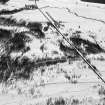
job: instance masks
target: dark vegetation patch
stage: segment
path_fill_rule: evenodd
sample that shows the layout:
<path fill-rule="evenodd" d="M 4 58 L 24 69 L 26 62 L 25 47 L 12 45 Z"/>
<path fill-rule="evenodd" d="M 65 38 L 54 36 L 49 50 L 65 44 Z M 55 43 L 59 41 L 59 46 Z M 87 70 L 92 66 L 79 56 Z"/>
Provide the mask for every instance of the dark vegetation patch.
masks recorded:
<path fill-rule="evenodd" d="M 48 98 L 47 103 L 46 101 L 46 105 L 78 105 L 82 104 L 83 101 L 78 100 L 80 99 L 74 98 L 65 98 L 61 97 L 57 97 L 55 98 Z"/>
<path fill-rule="evenodd" d="M 53 59 L 51 58 L 46 57 L 48 58 L 37 59 L 35 63 L 35 67 L 46 66 L 54 65 L 54 64 L 66 62 L 68 60 L 64 57 L 58 58 Z"/>
<path fill-rule="evenodd" d="M 75 37 L 74 37 L 70 38 L 70 39 L 79 50 L 79 47 L 82 51 L 84 49 L 81 48 L 81 44 L 83 44 L 83 46 L 85 49 L 85 53 L 88 54 L 95 54 L 100 53 L 105 51 L 98 45 L 98 44 L 90 42 L 90 41 L 79 38 Z"/>
<path fill-rule="evenodd" d="M 7 39 L 11 37 L 11 32 L 3 29 L 0 29 L 0 40 L 3 39 L 7 38 L 5 39 Z"/>
<path fill-rule="evenodd" d="M 21 22 L 18 22 L 14 19 L 8 18 L 0 17 L 0 24 L 2 25 L 15 26 L 20 26 L 21 27 L 22 26 L 30 29 L 30 32 L 33 33 L 36 38 L 45 38 L 45 35 L 43 31 L 42 32 L 43 28 L 42 30 L 43 26 L 42 28 L 42 23 L 34 22 L 36 23 L 32 22 L 34 23 L 29 22 L 27 25 L 26 22 L 27 21 L 21 20 Z"/>
<path fill-rule="evenodd" d="M 30 50 L 30 49 L 27 45 L 26 47 L 26 43 L 31 41 L 30 37 L 27 36 L 24 32 L 22 33 L 14 33 L 10 31 L 4 30 L 0 30 L 0 39 L 3 40 L 3 38 L 7 38 L 8 42 L 8 44 L 4 42 L 3 47 L 5 47 L 4 52 L 5 50 L 5 54 L 1 55 L 0 53 L 0 82 L 5 82 L 12 77 L 12 78 L 21 79 L 21 78 L 24 79 L 29 79 L 32 72 L 33 72 L 34 68 L 37 68 L 41 66 L 45 66 L 48 65 L 46 66 L 52 65 L 58 63 L 66 62 L 66 58 L 65 57 L 52 59 L 53 58 L 48 58 L 48 57 L 44 59 L 42 58 L 41 60 L 40 58 L 35 61 L 31 61 L 29 58 L 20 56 L 16 58 L 11 58 L 10 54 L 14 52 L 16 53 L 21 52 L 24 54 L 26 52 Z M 38 27 L 42 28 L 41 24 L 38 24 Z M 34 29 L 37 30 L 39 29 Z M 37 27 L 36 25 L 35 27 Z M 3 49 L 2 47 L 1 49 Z"/>
<path fill-rule="evenodd" d="M 65 45 L 64 45 L 61 41 L 60 46 L 61 51 L 63 51 L 65 56 L 66 56 L 72 59 L 73 58 L 74 59 L 79 57 L 78 53 L 71 47 L 69 47 Z"/>
<path fill-rule="evenodd" d="M 2 56 L 0 59 L 0 82 L 6 82 L 11 76 L 12 74 L 12 78 L 21 79 L 21 78 L 24 79 L 28 79 L 30 76 L 31 71 L 32 73 L 32 67 L 33 69 L 34 62 L 32 62 L 27 58 L 22 59 L 21 63 L 20 61 L 19 63 L 18 59 L 13 60 L 10 56 Z"/>
<path fill-rule="evenodd" d="M 94 3 L 98 3 L 105 4 L 105 1 L 103 0 L 81 0 L 81 1 Z"/>
<path fill-rule="evenodd" d="M 15 26 L 25 26 L 26 22 L 24 21 L 20 22 L 22 23 L 16 23 L 18 22 L 14 19 L 2 17 L 0 17 L 0 24 L 2 25 Z"/>
<path fill-rule="evenodd" d="M 32 62 L 31 62 L 27 60 L 25 60 L 26 64 L 26 66 L 24 66 L 24 69 L 22 65 L 24 65 L 24 64 L 23 60 L 21 63 L 17 60 L 20 58 L 16 58 L 15 60 L 10 57 L 11 52 L 12 52 L 16 51 L 14 52 L 22 51 L 24 54 L 24 50 L 26 52 L 25 50 L 27 50 L 28 52 L 29 48 L 27 49 L 26 45 L 25 44 L 28 39 L 29 42 L 29 37 L 28 37 L 23 33 L 17 33 L 13 34 L 14 33 L 10 34 L 10 38 L 8 38 L 8 44 L 4 42 L 3 46 L 1 48 L 2 50 L 4 46 L 5 48 L 5 54 L 2 55 L 1 53 L 0 58 L 0 82 L 5 81 L 7 81 L 11 76 L 13 73 L 13 76 L 19 77 L 18 74 L 22 75 L 22 73 L 25 74 L 23 76 L 24 78 L 28 78 L 29 73 L 28 75 L 28 73 L 31 69 L 33 66 L 32 67 Z M 4 37 L 4 36 L 7 37 L 6 35 L 8 35 L 7 31 L 3 30 L 1 31 L 5 33 L 1 33 L 1 34 L 5 35 L 1 38 L 1 41 Z M 23 70 L 23 71 L 21 74 L 22 68 Z"/>
<path fill-rule="evenodd" d="M 75 47 L 85 56 L 89 54 L 96 54 L 100 53 L 105 52 L 104 49 L 101 48 L 97 43 L 93 43 L 87 40 L 85 40 L 79 37 L 75 36 L 71 37 L 70 39 Z M 72 48 L 72 45 L 71 47 L 67 46 L 61 42 L 60 43 L 60 47 L 61 51 L 63 51 L 65 56 L 66 56 L 70 59 L 68 60 L 72 60 L 73 61 L 78 59 L 79 58 L 80 58 L 79 54 L 77 53 L 75 49 Z M 81 33 L 79 32 L 78 32 L 79 34 Z"/>
<path fill-rule="evenodd" d="M 25 9 L 29 10 L 36 9 L 38 8 L 34 5 L 25 5 Z"/>
<path fill-rule="evenodd" d="M 44 38 L 45 36 L 45 35 L 42 31 L 42 24 L 40 23 L 35 23 L 37 22 L 33 23 L 30 23 L 26 26 L 33 32 L 34 32 L 36 37 L 39 38 Z"/>
<path fill-rule="evenodd" d="M 25 46 L 26 42 L 32 41 L 31 40 L 31 39 L 23 33 L 18 33 L 14 34 L 14 37 L 10 39 L 11 45 L 11 46 L 10 50 L 13 51 L 18 51 L 22 50 L 26 48 L 26 44 Z"/>
<path fill-rule="evenodd" d="M 71 103 L 71 105 L 79 105 L 80 103 L 78 99 L 73 99 Z"/>
<path fill-rule="evenodd" d="M 8 10 L 6 10 L 4 9 L 0 11 L 0 15 L 6 15 L 7 13 L 7 15 L 16 13 L 24 10 L 24 8 L 20 8 L 20 9 Z"/>
<path fill-rule="evenodd" d="M 21 78 L 24 79 L 29 79 L 32 72 L 33 72 L 34 68 L 38 68 L 38 67 L 47 65 L 47 66 L 58 63 L 59 62 L 65 62 L 66 60 L 66 59 L 62 57 L 61 59 L 59 58 L 52 59 L 50 58 L 43 59 L 42 57 L 42 59 L 38 59 L 35 61 L 31 61 L 29 58 L 20 56 L 14 59 L 11 58 L 10 54 L 14 52 L 17 52 L 17 54 L 20 50 L 23 54 L 24 53 L 30 50 L 30 48 L 25 45 L 27 44 L 25 43 L 30 42 L 30 38 L 29 37 L 24 34 L 26 33 L 13 33 L 11 34 L 10 32 L 3 30 L 1 30 L 1 34 L 4 34 L 2 35 L 1 35 L 1 39 L 5 38 L 4 37 L 8 38 L 9 41 L 8 44 L 4 42 L 4 46 L 6 46 L 5 52 L 6 54 L 1 55 L 0 58 L 0 82 L 5 82 L 12 77 L 12 78 L 21 79 Z M 7 37 L 8 33 L 10 38 Z"/>
<path fill-rule="evenodd" d="M 22 20 L 21 22 L 17 22 L 16 19 L 14 19 L 10 17 L 11 18 L 0 17 L 0 24 L 2 25 L 15 26 L 19 26 L 28 27 L 26 25 L 26 21 Z"/>
<path fill-rule="evenodd" d="M 0 3 L 4 4 L 10 0 L 0 0 Z"/>
<path fill-rule="evenodd" d="M 26 49 L 26 44 L 25 46 L 26 42 L 27 42 L 31 41 L 30 37 L 25 35 L 25 33 L 14 33 L 11 31 L 6 30 L 2 29 L 0 29 L 0 44 L 1 50 L 4 46 L 5 47 L 5 51 L 10 53 L 14 51 L 20 51 Z M 2 44 L 3 42 L 3 46 Z"/>
<path fill-rule="evenodd" d="M 4 49 L 9 51 L 8 52 L 8 53 L 6 52 L 8 51 L 5 51 L 7 54 L 5 54 L 1 55 L 0 60 L 0 82 L 6 82 L 11 76 L 12 74 L 12 77 L 17 78 L 19 78 L 28 79 L 33 67 L 34 63 L 27 58 L 23 58 L 20 62 L 19 59 L 20 57 L 15 58 L 17 59 L 12 59 L 10 55 L 11 53 L 12 52 L 17 51 L 17 52 L 25 49 L 26 48 L 25 44 L 25 40 L 24 42 L 21 36 L 20 39 L 17 34 L 16 37 L 15 36 L 12 40 L 8 40 L 11 42 L 7 45 L 4 45 L 10 48 L 8 49 Z M 10 43 L 10 47 L 9 45 Z"/>
<path fill-rule="evenodd" d="M 44 66 L 48 65 L 47 66 L 58 63 L 59 62 L 64 62 L 67 60 L 65 59 L 58 59 L 60 58 L 52 59 L 50 57 L 50 60 L 48 59 L 47 58 L 45 62 L 44 60 L 46 59 L 40 59 L 35 62 L 36 61 L 32 61 L 27 57 L 23 57 L 20 61 L 20 58 L 13 59 L 12 60 L 10 56 L 1 56 L 0 59 L 0 82 L 6 82 L 9 78 L 10 80 L 10 78 L 12 74 L 12 78 L 19 79 L 29 79 L 31 74 L 34 70 L 34 69 L 40 67 L 40 66 Z"/>
<path fill-rule="evenodd" d="M 16 21 L 15 20 L 10 18 L 0 17 L 0 24 L 3 25 L 9 25 L 7 26 L 12 25 L 17 25 Z"/>
<path fill-rule="evenodd" d="M 66 103 L 65 98 L 64 100 L 61 96 L 60 98 L 54 98 L 56 99 L 49 98 L 47 101 L 47 105 L 66 105 Z"/>
<path fill-rule="evenodd" d="M 105 87 L 103 86 L 102 85 L 99 89 L 98 93 L 100 94 L 98 95 L 105 96 Z"/>

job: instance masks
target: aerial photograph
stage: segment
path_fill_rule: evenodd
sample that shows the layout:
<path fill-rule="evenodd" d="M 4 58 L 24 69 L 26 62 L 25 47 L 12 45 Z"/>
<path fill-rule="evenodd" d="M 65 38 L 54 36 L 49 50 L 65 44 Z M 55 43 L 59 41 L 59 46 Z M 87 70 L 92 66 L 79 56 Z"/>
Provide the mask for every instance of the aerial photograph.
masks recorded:
<path fill-rule="evenodd" d="M 0 0 L 0 105 L 105 105 L 105 1 L 103 0 Z"/>

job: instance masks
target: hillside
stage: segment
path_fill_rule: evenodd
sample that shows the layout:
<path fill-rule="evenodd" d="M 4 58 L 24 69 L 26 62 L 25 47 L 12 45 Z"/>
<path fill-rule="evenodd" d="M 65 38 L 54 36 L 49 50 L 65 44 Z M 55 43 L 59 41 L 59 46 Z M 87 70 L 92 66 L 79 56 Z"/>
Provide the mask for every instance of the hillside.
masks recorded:
<path fill-rule="evenodd" d="M 70 46 L 58 32 L 54 28 L 51 24 L 41 13 L 37 8 L 33 0 L 11 0 L 0 4 L 0 105 L 105 105 L 105 85 L 82 59 L 72 46 Z M 55 20 L 55 24 L 63 35 L 79 50 L 98 71 L 101 75 L 105 81 L 105 34 L 105 4 L 94 4 L 78 1 L 80 0 L 38 0 L 37 3 L 39 7 L 44 13 L 48 12 Z"/>

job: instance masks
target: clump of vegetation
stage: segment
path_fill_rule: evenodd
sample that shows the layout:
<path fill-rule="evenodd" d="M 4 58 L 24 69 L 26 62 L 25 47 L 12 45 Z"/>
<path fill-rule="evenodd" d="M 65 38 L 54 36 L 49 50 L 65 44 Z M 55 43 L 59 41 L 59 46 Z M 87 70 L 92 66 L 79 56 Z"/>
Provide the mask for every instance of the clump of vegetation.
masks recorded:
<path fill-rule="evenodd" d="M 8 37 L 8 35 L 7 31 L 4 31 L 4 29 L 1 33 L 3 37 L 0 39 L 3 40 L 4 36 L 7 37 L 8 40 L 8 44 L 4 42 L 4 43 L 1 49 L 4 47 L 5 47 L 4 52 L 6 52 L 2 55 L 0 55 L 0 82 L 6 82 L 10 77 L 17 78 L 22 78 L 26 79 L 29 78 L 31 72 L 33 67 L 33 62 L 32 62 L 27 58 L 23 58 L 22 60 L 18 60 L 21 58 L 19 57 L 15 58 L 17 59 L 12 59 L 10 55 L 13 52 L 17 52 L 21 51 L 23 53 L 29 50 L 28 46 L 27 48 L 25 44 L 28 41 L 30 41 L 30 38 L 23 33 L 17 33 L 13 34 L 13 32 L 8 39 L 7 35 Z"/>
<path fill-rule="evenodd" d="M 66 105 L 66 101 L 61 97 L 59 98 L 54 98 L 56 99 L 49 98 L 47 101 L 47 105 Z"/>
<path fill-rule="evenodd" d="M 32 41 L 31 40 L 31 39 L 23 33 L 16 33 L 13 38 L 10 39 L 11 47 L 11 49 L 9 50 L 14 51 L 18 51 L 22 50 L 26 48 L 26 44 L 25 46 L 26 42 Z"/>
<path fill-rule="evenodd" d="M 25 79 L 29 79 L 31 73 L 32 73 L 34 65 L 34 62 L 30 61 L 29 58 L 25 57 L 24 57 L 20 62 L 18 58 L 14 60 L 10 58 L 12 57 L 8 56 L 2 56 L 0 59 L 0 82 L 5 82 L 9 80 L 7 79 L 13 78 L 18 79 L 22 79 L 20 78 Z"/>
<path fill-rule="evenodd" d="M 27 27 L 33 32 L 34 32 L 36 37 L 39 38 L 44 38 L 45 36 L 45 35 L 42 30 L 42 24 L 40 23 L 28 23 Z"/>
<path fill-rule="evenodd" d="M 72 37 L 70 37 L 70 39 L 73 43 L 82 53 L 87 54 L 96 54 L 101 52 L 105 52 L 104 49 L 103 49 L 96 43 L 94 43 L 88 40 L 83 39 L 80 37 L 82 32 L 80 31 L 76 31 L 74 32 Z M 84 50 L 84 51 L 83 52 L 83 50 Z"/>
<path fill-rule="evenodd" d="M 19 51 L 20 51 L 24 52 L 25 50 L 25 52 L 29 50 L 28 46 L 27 48 L 26 46 L 26 42 L 27 42 L 31 41 L 30 37 L 25 35 L 25 33 L 12 33 L 11 31 L 3 30 L 1 28 L 0 33 L 0 47 L 1 51 L 4 51 L 5 53 L 5 55 L 10 55 L 10 53 L 16 51 L 14 52 Z M 0 57 L 2 55 L 0 52 Z"/>

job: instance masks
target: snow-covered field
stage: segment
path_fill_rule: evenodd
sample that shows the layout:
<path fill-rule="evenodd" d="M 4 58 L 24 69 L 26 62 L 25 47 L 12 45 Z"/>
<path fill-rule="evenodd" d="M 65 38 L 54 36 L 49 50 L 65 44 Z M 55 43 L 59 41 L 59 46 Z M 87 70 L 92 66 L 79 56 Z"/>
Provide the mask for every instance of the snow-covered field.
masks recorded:
<path fill-rule="evenodd" d="M 91 69 L 81 58 L 76 52 L 58 33 L 51 25 L 48 21 L 40 12 L 36 7 L 33 8 L 34 4 L 35 4 L 34 0 L 10 0 L 5 4 L 0 4 L 0 57 L 0 105 L 105 105 L 105 85 L 94 73 Z M 85 3 L 78 0 L 37 0 L 38 5 L 45 14 L 47 12 L 57 21 L 59 30 L 67 37 L 70 42 L 74 44 L 78 49 L 90 62 L 93 65 L 99 70 L 99 72 L 105 80 L 105 27 L 105 4 Z"/>

